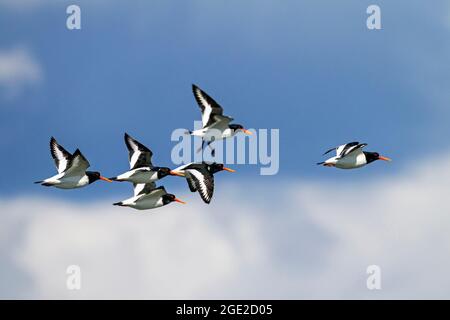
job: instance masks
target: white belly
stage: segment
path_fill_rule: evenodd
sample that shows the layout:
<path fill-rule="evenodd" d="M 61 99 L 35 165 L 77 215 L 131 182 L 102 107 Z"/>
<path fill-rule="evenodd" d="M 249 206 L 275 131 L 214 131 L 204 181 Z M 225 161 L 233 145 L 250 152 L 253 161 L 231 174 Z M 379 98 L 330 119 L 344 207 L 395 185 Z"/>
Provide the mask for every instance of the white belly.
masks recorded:
<path fill-rule="evenodd" d="M 139 184 L 142 183 L 146 183 L 153 182 L 157 180 L 158 180 L 157 172 L 149 170 L 135 169 L 127 172 L 118 176 L 117 179 L 120 181 L 126 181 L 135 183 Z"/>
<path fill-rule="evenodd" d="M 53 177 L 46 180 L 45 182 L 47 182 L 52 183 L 54 187 L 62 189 L 69 189 L 80 188 L 85 186 L 89 184 L 89 179 L 87 175 L 83 175 L 85 176 L 77 176 L 69 177 L 57 178 L 58 176 Z"/>
<path fill-rule="evenodd" d="M 229 128 L 222 130 L 211 128 L 212 129 L 204 128 L 202 129 L 196 130 L 192 132 L 192 135 L 200 137 L 204 140 L 207 141 L 212 141 L 221 140 L 230 137 L 234 136 L 236 132 L 233 130 Z"/>
<path fill-rule="evenodd" d="M 142 196 L 134 197 L 123 201 L 123 204 L 132 208 L 139 210 L 144 210 L 156 208 L 163 206 L 163 202 L 161 197 L 155 198 L 144 195 Z"/>
<path fill-rule="evenodd" d="M 367 164 L 366 161 L 365 155 L 363 153 L 359 153 L 355 155 L 350 155 L 336 161 L 335 167 L 342 169 L 351 169 L 358 168 L 362 167 Z"/>

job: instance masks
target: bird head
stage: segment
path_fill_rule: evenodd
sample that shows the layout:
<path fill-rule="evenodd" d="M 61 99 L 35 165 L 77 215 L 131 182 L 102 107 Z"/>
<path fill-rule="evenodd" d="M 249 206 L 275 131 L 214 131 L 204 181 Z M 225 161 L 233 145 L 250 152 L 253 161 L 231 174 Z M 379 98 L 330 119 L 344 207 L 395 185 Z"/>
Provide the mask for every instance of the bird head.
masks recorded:
<path fill-rule="evenodd" d="M 208 169 L 211 174 L 213 174 L 217 172 L 225 170 L 226 171 L 231 172 L 235 172 L 235 170 L 226 167 L 222 164 L 214 163 L 208 165 Z"/>
<path fill-rule="evenodd" d="M 366 156 L 367 163 L 370 163 L 377 160 L 392 161 L 390 158 L 382 156 L 379 153 L 375 152 L 364 152 L 364 153 Z"/>
<path fill-rule="evenodd" d="M 230 123 L 229 128 L 235 131 L 236 132 L 242 131 L 243 132 L 248 135 L 252 135 L 252 132 L 244 128 L 242 125 L 238 124 L 231 124 Z"/>
<path fill-rule="evenodd" d="M 177 172 L 173 171 L 166 167 L 154 167 L 153 169 L 157 171 L 158 180 L 168 175 L 180 176 L 184 176 L 182 174 Z"/>
<path fill-rule="evenodd" d="M 108 182 L 112 182 L 113 181 L 109 179 L 102 176 L 101 176 L 100 172 L 97 172 L 87 171 L 86 174 L 87 175 L 89 180 L 89 184 L 94 182 L 98 180 L 103 180 Z"/>
<path fill-rule="evenodd" d="M 162 200 L 164 205 L 166 205 L 172 202 L 178 202 L 184 204 L 186 204 L 187 203 L 177 198 L 176 197 L 175 195 L 171 194 L 166 194 L 162 196 Z"/>

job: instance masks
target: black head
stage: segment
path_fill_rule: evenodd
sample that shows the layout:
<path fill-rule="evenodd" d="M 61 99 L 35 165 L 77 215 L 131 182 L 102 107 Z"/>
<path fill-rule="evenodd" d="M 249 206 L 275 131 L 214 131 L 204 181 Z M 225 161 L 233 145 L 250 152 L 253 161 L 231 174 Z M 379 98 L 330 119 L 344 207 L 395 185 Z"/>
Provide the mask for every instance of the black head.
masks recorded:
<path fill-rule="evenodd" d="M 100 179 L 108 182 L 112 182 L 112 181 L 102 176 L 101 176 L 100 172 L 98 172 L 86 171 L 86 175 L 87 175 L 89 180 L 89 184 L 90 184 Z"/>
<path fill-rule="evenodd" d="M 214 163 L 207 164 L 207 170 L 212 174 L 216 173 L 217 172 L 225 170 L 230 172 L 234 172 L 234 170 L 229 168 L 226 168 L 223 164 L 217 163 L 214 162 Z"/>
<path fill-rule="evenodd" d="M 236 131 L 238 130 L 242 130 L 245 128 L 242 125 L 238 124 L 231 124 L 230 123 L 229 128 Z"/>
<path fill-rule="evenodd" d="M 364 155 L 365 153 L 367 163 L 370 163 L 379 159 L 379 154 L 376 152 L 364 152 Z"/>
<path fill-rule="evenodd" d="M 171 170 L 169 168 L 165 167 L 159 167 L 155 168 L 152 168 L 155 170 L 156 168 L 158 179 L 160 179 L 168 175 L 169 175 Z"/>
<path fill-rule="evenodd" d="M 380 155 L 379 153 L 375 152 L 364 152 L 364 153 L 366 157 L 367 163 L 370 163 L 377 160 L 391 161 L 392 160 L 388 158 Z"/>
<path fill-rule="evenodd" d="M 186 203 L 176 198 L 176 196 L 172 194 L 164 194 L 162 197 L 163 206 L 164 205 L 166 205 L 172 202 L 178 202 L 184 204 Z"/>
<path fill-rule="evenodd" d="M 242 125 L 238 124 L 229 124 L 228 127 L 234 131 L 236 133 L 240 131 L 241 131 L 246 134 L 249 135 L 253 134 L 252 133 L 252 132 L 244 128 Z"/>

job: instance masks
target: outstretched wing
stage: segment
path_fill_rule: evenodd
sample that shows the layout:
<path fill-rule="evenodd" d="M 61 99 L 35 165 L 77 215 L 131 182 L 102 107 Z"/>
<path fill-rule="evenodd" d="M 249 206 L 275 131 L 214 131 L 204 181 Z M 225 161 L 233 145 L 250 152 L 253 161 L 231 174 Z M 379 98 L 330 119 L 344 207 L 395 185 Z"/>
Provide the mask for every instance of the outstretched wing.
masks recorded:
<path fill-rule="evenodd" d="M 202 114 L 202 121 L 203 127 L 207 127 L 220 119 L 215 116 L 223 116 L 223 109 L 218 103 L 202 90 L 200 88 L 193 84 L 192 87 L 195 98 L 201 110 Z"/>
<path fill-rule="evenodd" d="M 368 145 L 365 143 L 358 143 L 358 144 L 351 146 L 342 151 L 340 156 L 338 157 L 342 158 L 351 155 L 351 154 L 360 153 L 362 152 L 362 148 L 363 148 Z"/>
<path fill-rule="evenodd" d="M 67 168 L 71 159 L 72 159 L 72 154 L 71 154 L 60 145 L 59 145 L 54 137 L 51 137 L 50 142 L 50 148 L 51 154 L 55 162 L 55 163 L 58 173 L 60 173 L 64 172 Z"/>
<path fill-rule="evenodd" d="M 148 166 L 152 167 L 151 159 L 153 154 L 151 150 L 130 136 L 126 132 L 124 136 L 126 145 L 129 151 L 129 161 L 131 170 L 142 167 L 146 167 Z"/>
<path fill-rule="evenodd" d="M 197 190 L 196 184 L 194 178 L 193 180 L 192 175 L 188 174 L 186 175 L 185 175 L 187 183 L 188 183 L 188 186 L 191 192 L 196 192 Z"/>
<path fill-rule="evenodd" d="M 186 178 L 190 187 L 191 191 L 197 191 L 204 202 L 209 204 L 212 198 L 214 189 L 214 179 L 213 175 L 209 173 L 206 169 L 189 169 L 185 171 Z"/>
<path fill-rule="evenodd" d="M 147 194 L 151 192 L 152 190 L 156 189 L 156 184 L 153 182 L 149 183 L 143 184 L 145 183 L 137 184 L 133 184 L 134 188 L 134 196 L 137 196 L 143 194 Z"/>
<path fill-rule="evenodd" d="M 332 148 L 326 151 L 323 155 L 330 153 L 332 151 L 336 150 L 336 156 L 340 156 L 344 155 L 344 154 L 348 148 L 355 146 L 359 144 L 359 142 L 352 142 Z"/>
<path fill-rule="evenodd" d="M 81 150 L 77 149 L 70 160 L 68 165 L 65 171 L 67 177 L 68 176 L 79 176 L 84 175 L 86 171 L 90 166 L 89 162 L 88 161 L 80 151 Z"/>

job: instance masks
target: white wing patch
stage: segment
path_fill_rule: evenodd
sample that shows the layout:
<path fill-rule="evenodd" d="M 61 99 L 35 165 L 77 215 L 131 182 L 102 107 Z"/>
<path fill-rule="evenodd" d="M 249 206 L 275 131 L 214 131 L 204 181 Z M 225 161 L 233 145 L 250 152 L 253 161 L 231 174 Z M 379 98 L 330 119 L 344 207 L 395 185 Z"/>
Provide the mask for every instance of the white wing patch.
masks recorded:
<path fill-rule="evenodd" d="M 62 148 L 52 137 L 50 147 L 51 145 L 51 151 L 53 158 L 54 158 L 58 173 L 60 173 L 64 172 L 67 168 L 70 161 L 71 155 L 72 154 L 68 153 L 64 148 Z"/>
<path fill-rule="evenodd" d="M 200 171 L 192 169 L 189 169 L 185 172 L 194 179 L 197 189 L 200 194 L 201 198 L 208 204 L 211 200 L 213 193 L 213 177 L 208 175 L 208 176 L 203 175 Z"/>
<path fill-rule="evenodd" d="M 204 108 L 203 112 L 202 113 L 202 122 L 204 128 L 207 124 L 211 115 L 212 109 L 212 107 L 205 98 L 202 94 L 197 88 L 195 91 L 200 103 L 201 103 Z"/>
<path fill-rule="evenodd" d="M 132 144 L 134 153 L 133 154 L 130 160 L 130 169 L 133 169 L 135 166 L 140 157 L 141 153 L 137 147 L 136 145 Z"/>

